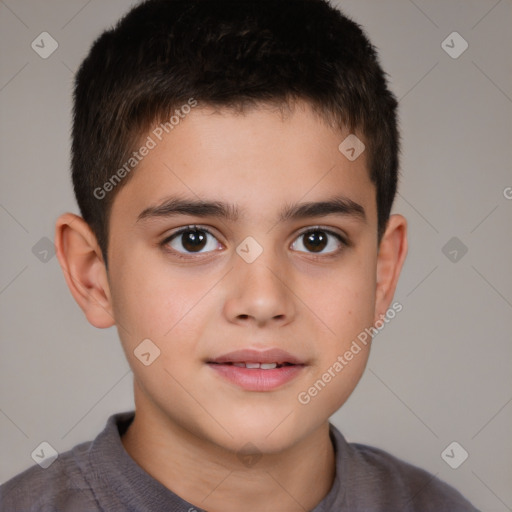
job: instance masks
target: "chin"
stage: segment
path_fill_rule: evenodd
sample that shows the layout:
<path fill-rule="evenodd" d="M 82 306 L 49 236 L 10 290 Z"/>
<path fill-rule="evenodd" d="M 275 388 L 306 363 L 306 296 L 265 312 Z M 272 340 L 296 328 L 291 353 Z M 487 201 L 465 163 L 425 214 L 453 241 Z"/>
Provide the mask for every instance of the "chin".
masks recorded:
<path fill-rule="evenodd" d="M 281 414 L 265 414 L 257 410 L 253 410 L 252 413 L 234 416 L 230 417 L 226 424 L 226 428 L 233 437 L 226 437 L 224 438 L 229 445 L 229 449 L 237 451 L 248 443 L 254 444 L 261 453 L 275 453 L 280 452 L 290 447 L 303 436 L 307 433 L 307 422 L 301 421 L 297 421 L 294 414 L 290 414 L 290 409 Z"/>

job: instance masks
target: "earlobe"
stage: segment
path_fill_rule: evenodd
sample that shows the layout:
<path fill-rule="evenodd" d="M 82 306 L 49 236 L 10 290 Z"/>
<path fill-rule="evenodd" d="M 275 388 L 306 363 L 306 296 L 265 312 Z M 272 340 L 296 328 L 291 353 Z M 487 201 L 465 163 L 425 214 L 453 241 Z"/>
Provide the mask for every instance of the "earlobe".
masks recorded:
<path fill-rule="evenodd" d="M 87 223 L 80 216 L 69 213 L 60 216 L 56 222 L 55 243 L 59 262 L 63 271 L 66 282 L 74 298 L 91 324 L 99 328 L 107 328 L 115 324 L 109 286 L 105 264 L 95 236 Z"/>
<path fill-rule="evenodd" d="M 407 235 L 407 220 L 401 215 L 395 214 L 390 216 L 385 232 L 380 243 L 377 261 L 377 278 L 376 289 L 375 322 L 379 319 L 381 315 L 385 314 L 390 305 L 394 295 L 400 273 L 406 257 L 408 248 Z"/>

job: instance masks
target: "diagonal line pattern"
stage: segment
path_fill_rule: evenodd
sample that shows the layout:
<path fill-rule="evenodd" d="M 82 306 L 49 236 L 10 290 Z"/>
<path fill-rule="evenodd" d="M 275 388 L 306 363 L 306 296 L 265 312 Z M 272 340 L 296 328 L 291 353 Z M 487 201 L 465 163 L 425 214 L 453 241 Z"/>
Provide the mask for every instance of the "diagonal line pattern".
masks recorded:
<path fill-rule="evenodd" d="M 266 437 L 269 437 L 279 426 L 283 424 L 288 417 L 293 413 L 293 408 L 275 427 L 268 433 Z"/>
<path fill-rule="evenodd" d="M 498 205 L 491 210 L 491 211 L 470 231 L 470 234 L 474 232 L 491 214 L 500 206 Z"/>
<path fill-rule="evenodd" d="M 416 83 L 403 95 L 400 97 L 398 101 L 400 102 L 415 88 L 434 70 L 434 68 L 438 66 L 439 62 L 436 62 Z"/>
<path fill-rule="evenodd" d="M 1 4 L 7 8 L 27 29 L 29 28 L 27 24 L 8 6 L 5 2 L 4 0 L 0 0 L 0 4 Z"/>
<path fill-rule="evenodd" d="M 25 438 L 29 439 L 29 437 L 13 420 L 1 409 L 0 408 L 0 413 L 12 423 L 14 427 L 22 433 L 25 437 Z"/>
<path fill-rule="evenodd" d="M 61 28 L 61 30 L 65 28 L 81 11 L 87 7 L 87 5 L 93 0 L 89 0 L 69 19 Z"/>
<path fill-rule="evenodd" d="M 333 165 L 315 184 L 300 197 L 299 201 L 301 200 L 311 192 L 318 184 L 319 183 L 333 170 L 335 166 Z M 278 224 L 276 223 L 275 222 L 272 226 L 266 233 L 267 234 Z"/>
<path fill-rule="evenodd" d="M 6 83 L 0 88 L 0 92 L 12 81 L 16 78 L 16 76 L 22 72 L 26 67 L 29 63 L 27 62 L 9 79 L 7 83 Z"/>
<path fill-rule="evenodd" d="M 476 68 L 494 85 L 496 89 L 500 91 L 511 103 L 512 101 L 512 99 L 499 87 L 497 83 L 490 78 L 474 61 L 471 61 Z"/>
<path fill-rule="evenodd" d="M 472 264 L 471 266 L 474 270 L 499 296 L 512 308 L 512 303 L 495 288 L 476 268 Z"/>
<path fill-rule="evenodd" d="M 29 233 L 29 232 L 14 215 L 1 204 L 0 203 L 0 208 L 1 208 L 19 225 L 28 235 Z"/>
<path fill-rule="evenodd" d="M 233 472 L 234 471 L 230 471 L 206 496 L 201 500 L 201 504 L 202 503 L 209 498 L 208 497 L 212 495 L 220 486 L 225 481 L 226 481 Z M 193 512 L 191 509 L 190 512 Z"/>
<path fill-rule="evenodd" d="M 512 400 L 512 398 L 510 398 L 491 418 L 475 433 L 471 439 L 472 440 L 484 430 L 499 414 Z"/>
<path fill-rule="evenodd" d="M 427 276 L 420 281 L 406 296 L 407 297 L 413 293 L 431 274 L 438 268 L 438 265 L 436 265 L 427 275 Z"/>
<path fill-rule="evenodd" d="M 28 265 L 27 265 L 11 279 L 12 280 L 0 290 L 0 295 L 19 277 L 28 267 Z"/>
<path fill-rule="evenodd" d="M 287 287 L 296 298 L 300 300 L 303 305 L 317 318 L 321 321 L 328 330 L 336 337 L 336 333 L 317 315 L 299 296 L 281 279 L 277 275 L 270 267 L 266 266 L 267 269 L 283 284 Z"/>
<path fill-rule="evenodd" d="M 285 488 L 271 473 L 265 470 L 265 471 L 279 486 L 300 508 L 306 512 L 307 512 L 306 508 Z"/>
<path fill-rule="evenodd" d="M 371 368 L 369 370 L 387 389 L 406 407 L 424 426 L 437 438 L 439 438 L 437 434 L 415 413 L 413 409 L 394 392 Z"/>
<path fill-rule="evenodd" d="M 497 498 L 507 509 L 507 510 L 512 511 L 512 508 L 507 505 L 488 485 L 481 479 L 481 477 L 472 470 L 472 472 L 477 479 Z"/>
<path fill-rule="evenodd" d="M 439 28 L 439 26 L 421 9 L 413 0 L 409 0 L 409 2 L 413 5 L 437 28 Z"/>
<path fill-rule="evenodd" d="M 165 162 L 162 162 L 165 167 L 186 187 L 196 198 L 200 200 L 202 199 L 200 195 L 198 194 L 175 173 Z M 217 220 L 227 228 L 229 227 L 227 225 L 222 218 L 218 218 L 220 219 L 215 219 Z"/>
<path fill-rule="evenodd" d="M 470 28 L 473 29 L 490 14 L 491 10 L 492 11 L 500 4 L 502 0 L 498 0 L 493 7 L 491 7 L 475 24 Z"/>
<path fill-rule="evenodd" d="M 131 373 L 131 369 L 128 369 L 106 392 L 102 395 L 84 415 L 60 438 L 63 439 L 68 436 L 71 431 L 82 421 L 116 386 L 130 373 Z"/>
<path fill-rule="evenodd" d="M 435 475 L 431 475 L 429 479 L 415 494 L 410 497 L 409 502 L 414 502 L 417 497 L 435 480 L 439 473 L 438 471 Z"/>
<path fill-rule="evenodd" d="M 77 73 L 68 65 L 62 60 L 61 59 L 62 64 L 74 75 Z"/>
<path fill-rule="evenodd" d="M 214 417 L 196 398 L 177 380 L 165 367 L 164 370 L 183 390 L 202 408 L 229 436 L 233 438 L 233 435 Z"/>
<path fill-rule="evenodd" d="M 169 332 L 173 330 L 176 325 L 182 321 L 185 316 L 189 314 L 192 309 L 196 307 L 198 303 L 202 301 L 205 296 L 225 277 L 234 267 L 231 267 L 215 284 L 211 286 L 211 288 L 204 293 L 201 297 L 194 305 L 190 307 L 188 311 L 177 321 L 174 324 L 164 335 L 165 336 L 166 336 L 170 333 Z"/>
<path fill-rule="evenodd" d="M 397 195 L 401 197 L 421 218 L 437 233 L 439 234 L 439 232 L 434 225 L 430 222 L 428 220 L 417 208 L 404 197 L 401 193 L 397 192 Z"/>

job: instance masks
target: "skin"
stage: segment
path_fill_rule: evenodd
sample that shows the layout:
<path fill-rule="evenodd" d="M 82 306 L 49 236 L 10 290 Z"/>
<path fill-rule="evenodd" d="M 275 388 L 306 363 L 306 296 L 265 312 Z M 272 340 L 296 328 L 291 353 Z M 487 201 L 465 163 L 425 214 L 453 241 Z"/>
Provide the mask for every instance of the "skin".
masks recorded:
<path fill-rule="evenodd" d="M 302 102 L 285 115 L 261 105 L 242 114 L 198 106 L 144 158 L 114 198 L 109 227 L 108 273 L 93 233 L 83 219 L 70 213 L 59 217 L 56 228 L 57 254 L 70 290 L 91 324 L 104 329 L 115 324 L 134 376 L 136 418 L 122 441 L 129 455 L 152 476 L 187 501 L 210 512 L 279 510 L 293 512 L 313 509 L 331 489 L 335 472 L 334 451 L 328 435 L 329 417 L 347 400 L 363 373 L 369 353 L 369 344 L 305 406 L 296 398 L 323 375 L 364 329 L 373 325 L 390 306 L 407 250 L 406 219 L 396 214 L 391 216 L 381 243 L 377 244 L 376 192 L 368 174 L 365 152 L 351 163 L 337 148 L 347 135 L 327 126 Z M 246 391 L 216 374 L 204 361 L 241 348 L 261 350 L 276 346 L 308 362 L 299 376 L 277 389 L 264 392 Z M 216 217 L 178 216 L 136 219 L 144 209 L 160 204 L 173 193 L 191 199 L 219 201 L 237 204 L 242 213 L 237 222 Z M 336 195 L 345 196 L 365 208 L 366 220 L 344 214 L 278 222 L 281 207 L 294 203 L 325 201 Z M 180 228 L 193 224 L 211 230 L 204 247 L 193 253 L 180 236 L 163 246 L 162 242 Z M 147 337 L 160 349 L 160 356 L 149 366 L 142 365 L 133 351 Z M 254 262 L 248 263 L 235 252 L 238 245 L 249 235 L 264 249 Z M 301 232 L 316 225 L 329 241 L 316 253 Z M 236 454 L 250 441 L 261 458 L 249 467 Z M 347 238 L 350 244 L 344 247 L 326 228 Z"/>

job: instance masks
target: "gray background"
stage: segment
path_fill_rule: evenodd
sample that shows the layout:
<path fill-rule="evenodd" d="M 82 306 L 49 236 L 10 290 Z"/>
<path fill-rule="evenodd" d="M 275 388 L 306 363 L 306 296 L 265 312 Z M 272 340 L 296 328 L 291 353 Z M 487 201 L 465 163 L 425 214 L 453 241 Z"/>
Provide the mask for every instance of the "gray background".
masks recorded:
<path fill-rule="evenodd" d="M 511 0 L 482 0 L 346 0 L 337 5 L 363 26 L 378 49 L 400 104 L 401 128 L 403 137 L 402 180 L 394 211 L 404 214 L 409 222 L 410 250 L 395 297 L 404 310 L 376 337 L 367 372 L 347 404 L 331 419 L 350 440 L 375 445 L 432 472 L 457 488 L 478 507 L 487 511 L 512 510 L 512 369 L 512 272 L 512 198 L 512 122 Z M 77 212 L 69 176 L 70 110 L 73 75 L 95 37 L 124 14 L 132 3 L 128 1 L 0 0 L 0 130 L 2 262 L 0 269 L 1 342 L 0 375 L 0 483 L 33 463 L 30 453 L 44 440 L 61 452 L 98 434 L 110 414 L 132 408 L 132 377 L 114 329 L 98 330 L 89 325 L 68 291 L 56 258 L 44 253 L 46 238 L 53 240 L 55 219 L 65 211 Z M 457 470 L 449 467 L 440 454 L 454 440 L 470 454 Z M 60 46 L 44 60 L 30 46 L 42 31 L 48 31 Z M 454 60 L 440 45 L 455 30 L 469 43 L 468 49 Z M 460 48 L 460 41 L 447 39 L 454 52 Z M 459 246 L 443 246 L 454 236 Z M 462 258 L 461 243 L 468 249 Z"/>

